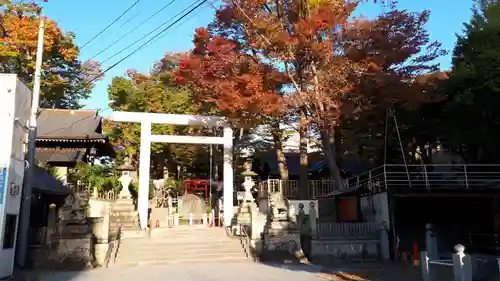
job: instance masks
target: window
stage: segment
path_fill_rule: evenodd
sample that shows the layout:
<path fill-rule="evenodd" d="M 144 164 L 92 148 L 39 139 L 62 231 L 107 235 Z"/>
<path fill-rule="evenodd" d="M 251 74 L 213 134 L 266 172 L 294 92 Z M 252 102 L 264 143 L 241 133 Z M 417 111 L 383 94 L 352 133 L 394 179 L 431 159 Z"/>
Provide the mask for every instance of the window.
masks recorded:
<path fill-rule="evenodd" d="M 5 226 L 5 230 L 3 242 L 3 249 L 10 249 L 14 248 L 16 233 L 17 219 L 17 215 L 12 214 L 8 214 L 6 215 Z"/>

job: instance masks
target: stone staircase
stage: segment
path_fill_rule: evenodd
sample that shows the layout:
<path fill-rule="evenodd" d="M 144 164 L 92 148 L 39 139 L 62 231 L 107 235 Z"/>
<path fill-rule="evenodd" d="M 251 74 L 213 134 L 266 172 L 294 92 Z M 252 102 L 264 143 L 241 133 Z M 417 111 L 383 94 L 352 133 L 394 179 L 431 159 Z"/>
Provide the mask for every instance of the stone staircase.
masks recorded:
<path fill-rule="evenodd" d="M 118 199 L 114 204 L 110 213 L 110 234 L 116 233 L 118 228 L 118 224 L 122 226 L 122 231 L 140 231 L 140 227 L 138 221 L 138 216 L 132 199 Z"/>
<path fill-rule="evenodd" d="M 247 262 L 251 260 L 247 257 L 239 239 L 227 236 L 224 228 L 214 228 L 191 226 L 182 226 L 175 228 L 162 228 L 154 229 L 149 233 L 145 233 L 140 237 L 133 237 L 127 233 L 131 231 L 124 231 L 124 235 L 118 249 L 117 259 L 112 266 L 124 266 L 178 264 L 190 264 L 230 262 Z"/>

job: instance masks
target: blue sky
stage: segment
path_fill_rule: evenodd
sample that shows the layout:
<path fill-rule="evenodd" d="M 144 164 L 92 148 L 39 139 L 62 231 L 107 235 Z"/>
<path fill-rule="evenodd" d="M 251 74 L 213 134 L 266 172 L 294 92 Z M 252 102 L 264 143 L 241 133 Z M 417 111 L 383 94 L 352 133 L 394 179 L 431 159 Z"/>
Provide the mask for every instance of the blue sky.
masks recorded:
<path fill-rule="evenodd" d="M 187 21 L 183 20 L 175 27 L 170 29 L 163 38 L 149 45 L 108 72 L 103 80 L 98 82 L 90 99 L 85 102 L 86 108 L 93 109 L 107 108 L 107 88 L 113 76 L 123 76 L 127 69 L 133 68 L 141 72 L 147 72 L 157 60 L 161 58 L 166 52 L 176 52 L 189 50 L 192 46 L 192 38 L 194 29 L 207 24 L 213 19 L 214 9 L 208 4 L 203 6 L 191 15 Z M 84 1 L 70 0 L 51 0 L 43 6 L 45 15 L 57 22 L 64 31 L 71 31 L 76 33 L 76 43 L 81 46 L 99 32 L 126 9 L 137 0 L 88 0 Z M 428 27 L 431 35 L 431 39 L 440 41 L 446 49 L 451 51 L 456 41 L 455 34 L 461 32 L 463 27 L 462 23 L 469 20 L 473 4 L 472 0 L 399 0 L 398 7 L 412 11 L 431 10 L 431 15 Z M 165 5 L 172 0 L 141 0 L 135 7 L 105 33 L 81 50 L 81 60 L 89 59 L 113 42 L 124 35 Z M 171 18 L 195 1 L 193 0 L 178 0 L 162 12 L 109 49 L 95 58 L 102 62 Z M 358 13 L 371 17 L 385 10 L 378 4 L 365 4 L 360 8 Z M 154 35 L 154 33 L 107 62 L 103 64 L 103 69 L 116 62 Z M 440 58 L 441 67 L 446 70 L 450 65 L 450 56 Z"/>

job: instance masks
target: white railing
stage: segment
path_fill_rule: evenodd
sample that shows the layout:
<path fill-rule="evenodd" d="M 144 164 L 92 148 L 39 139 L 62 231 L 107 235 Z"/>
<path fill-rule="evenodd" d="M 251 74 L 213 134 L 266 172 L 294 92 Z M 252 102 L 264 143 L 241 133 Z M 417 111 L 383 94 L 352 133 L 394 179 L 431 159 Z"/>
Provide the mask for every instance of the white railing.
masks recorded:
<path fill-rule="evenodd" d="M 346 180 L 346 184 L 348 189 L 364 187 L 371 191 L 382 191 L 388 188 L 405 188 L 428 189 L 496 189 L 500 188 L 500 165 L 476 165 L 472 164 L 468 165 L 442 164 L 416 165 L 388 165 L 378 167 L 367 172 Z"/>
<path fill-rule="evenodd" d="M 351 239 L 366 238 L 376 238 L 380 230 L 379 225 L 375 222 L 344 222 L 340 223 L 318 223 L 317 226 L 318 238 L 320 239 L 347 238 Z"/>
<path fill-rule="evenodd" d="M 267 194 L 282 191 L 284 198 L 296 198 L 298 195 L 298 180 L 291 180 L 285 181 L 277 179 L 268 179 L 270 180 L 263 181 L 259 183 L 258 187 L 261 194 Z M 334 180 L 308 180 L 308 199 L 314 199 L 320 197 L 324 197 L 336 190 L 337 190 Z"/>
<path fill-rule="evenodd" d="M 97 193 L 97 197 L 94 193 L 94 190 L 87 185 L 83 184 L 74 184 L 70 183 L 69 185 L 68 183 L 68 188 L 73 192 L 77 194 L 87 194 L 90 198 L 106 200 L 111 200 L 113 201 L 118 199 L 118 196 L 119 192 L 113 190 L 109 191 L 105 191 L 99 192 Z"/>

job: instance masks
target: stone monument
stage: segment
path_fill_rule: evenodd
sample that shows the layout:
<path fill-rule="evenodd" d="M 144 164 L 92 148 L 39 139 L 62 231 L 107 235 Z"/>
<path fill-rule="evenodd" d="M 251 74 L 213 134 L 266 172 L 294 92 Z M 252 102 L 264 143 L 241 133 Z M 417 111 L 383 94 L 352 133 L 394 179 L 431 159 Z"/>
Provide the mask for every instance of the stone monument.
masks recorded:
<path fill-rule="evenodd" d="M 194 194 L 186 194 L 178 198 L 178 212 L 179 216 L 183 219 L 187 219 L 191 217 L 195 221 L 202 221 L 203 216 L 206 212 L 206 203 L 198 196 Z"/>
<path fill-rule="evenodd" d="M 283 196 L 282 192 L 277 192 L 270 195 L 269 202 L 269 210 L 267 216 L 267 221 L 264 228 L 262 256 L 263 259 L 274 260 L 276 259 L 283 260 L 295 261 L 302 258 L 303 256 L 300 240 L 300 231 L 298 227 L 295 215 L 295 211 L 291 205 Z"/>

